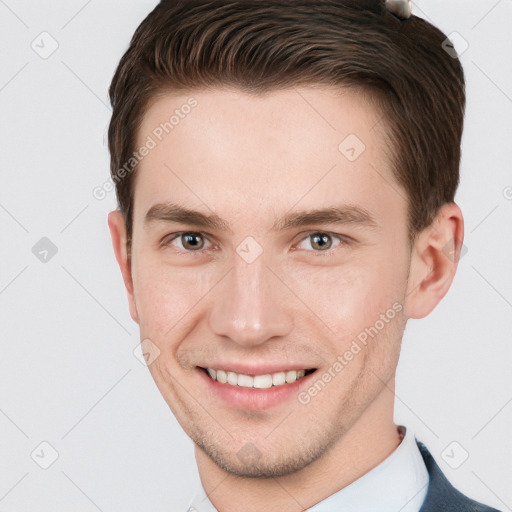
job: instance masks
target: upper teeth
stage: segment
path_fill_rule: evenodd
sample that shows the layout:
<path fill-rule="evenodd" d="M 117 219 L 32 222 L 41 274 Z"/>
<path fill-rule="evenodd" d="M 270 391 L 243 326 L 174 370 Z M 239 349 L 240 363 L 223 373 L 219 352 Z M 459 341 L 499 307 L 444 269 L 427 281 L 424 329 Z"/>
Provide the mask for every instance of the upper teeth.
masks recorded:
<path fill-rule="evenodd" d="M 240 374 L 231 371 L 219 370 L 208 368 L 206 368 L 211 378 L 221 383 L 225 383 L 242 387 L 265 389 L 274 386 L 279 386 L 288 383 L 292 383 L 305 376 L 305 370 L 294 370 L 270 374 L 251 376 Z"/>

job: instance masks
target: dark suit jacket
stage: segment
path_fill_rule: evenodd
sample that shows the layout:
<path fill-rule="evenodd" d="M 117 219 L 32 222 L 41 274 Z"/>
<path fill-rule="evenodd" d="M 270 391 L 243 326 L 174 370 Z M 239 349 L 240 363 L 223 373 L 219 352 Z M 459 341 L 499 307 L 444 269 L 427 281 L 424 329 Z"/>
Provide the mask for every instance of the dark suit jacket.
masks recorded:
<path fill-rule="evenodd" d="M 429 474 L 430 481 L 425 500 L 419 512 L 499 512 L 497 510 L 479 503 L 470 499 L 461 493 L 452 486 L 442 472 L 427 448 L 422 443 L 417 441 L 417 443 Z"/>

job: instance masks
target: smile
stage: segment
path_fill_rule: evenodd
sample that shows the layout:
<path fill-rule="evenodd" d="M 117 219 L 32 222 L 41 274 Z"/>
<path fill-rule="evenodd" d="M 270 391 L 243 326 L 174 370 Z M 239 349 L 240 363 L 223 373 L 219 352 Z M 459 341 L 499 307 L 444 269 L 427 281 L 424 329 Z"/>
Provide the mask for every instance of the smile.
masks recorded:
<path fill-rule="evenodd" d="M 265 389 L 282 386 L 296 382 L 314 371 L 314 369 L 308 370 L 309 369 L 282 371 L 270 374 L 257 375 L 251 376 L 220 369 L 202 368 L 212 380 L 216 381 L 222 384 L 227 384 L 234 386 L 246 388 Z"/>

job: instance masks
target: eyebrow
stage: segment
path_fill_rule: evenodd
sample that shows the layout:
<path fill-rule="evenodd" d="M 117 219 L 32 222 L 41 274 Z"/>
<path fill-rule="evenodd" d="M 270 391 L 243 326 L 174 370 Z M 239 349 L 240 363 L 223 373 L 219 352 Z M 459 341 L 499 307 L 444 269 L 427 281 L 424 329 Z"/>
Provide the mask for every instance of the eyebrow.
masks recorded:
<path fill-rule="evenodd" d="M 351 224 L 374 229 L 378 228 L 378 223 L 366 209 L 353 205 L 344 205 L 289 213 L 275 222 L 270 231 L 281 231 L 309 225 L 342 224 Z M 157 221 L 182 223 L 204 229 L 232 232 L 229 224 L 215 213 L 208 214 L 171 203 L 160 203 L 153 206 L 148 210 L 145 219 L 146 224 Z"/>
<path fill-rule="evenodd" d="M 189 209 L 173 203 L 161 203 L 153 206 L 148 210 L 145 219 L 145 224 L 157 221 L 172 222 L 187 224 L 206 229 L 231 232 L 229 225 L 216 214 L 206 214 L 195 210 Z"/>

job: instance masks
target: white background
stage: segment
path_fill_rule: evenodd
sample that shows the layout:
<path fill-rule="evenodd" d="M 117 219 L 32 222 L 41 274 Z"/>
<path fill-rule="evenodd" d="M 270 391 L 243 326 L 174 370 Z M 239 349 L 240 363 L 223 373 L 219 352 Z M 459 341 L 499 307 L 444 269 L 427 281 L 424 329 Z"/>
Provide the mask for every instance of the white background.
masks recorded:
<path fill-rule="evenodd" d="M 102 201 L 93 198 L 92 189 L 108 180 L 107 126 L 111 114 L 106 93 L 115 68 L 135 29 L 156 1 L 70 0 L 65 2 L 0 0 L 0 314 L 0 512 L 185 511 L 197 481 L 191 441 L 183 434 L 145 368 L 132 353 L 138 343 L 138 329 L 129 317 L 123 285 L 111 249 L 106 216 L 116 205 L 113 191 Z M 508 0 L 451 1 L 423 0 L 416 3 L 414 13 L 430 20 L 448 35 L 455 31 L 470 45 L 461 57 L 467 76 L 468 106 L 463 144 L 462 183 L 456 199 L 465 214 L 467 254 L 462 258 L 452 290 L 428 318 L 408 323 L 398 375 L 396 421 L 409 427 L 428 447 L 449 479 L 462 491 L 503 511 L 512 509 L 512 250 L 512 2 Z M 31 251 L 42 237 L 48 237 L 59 251 L 44 264 Z M 60 46 L 44 60 L 30 46 L 44 30 L 47 51 L 55 39 Z M 44 441 L 58 451 L 58 460 L 44 470 L 30 457 L 42 463 L 51 461 L 51 450 Z M 466 450 L 470 457 L 456 470 L 443 460 L 462 460 Z"/>

